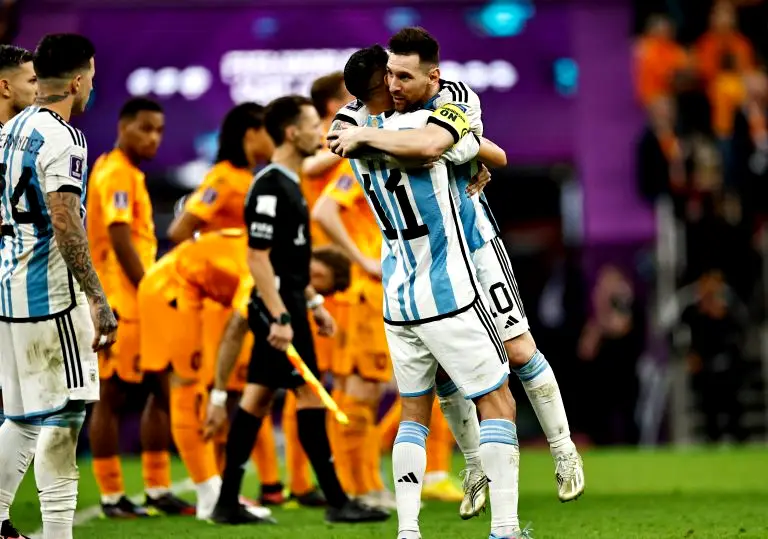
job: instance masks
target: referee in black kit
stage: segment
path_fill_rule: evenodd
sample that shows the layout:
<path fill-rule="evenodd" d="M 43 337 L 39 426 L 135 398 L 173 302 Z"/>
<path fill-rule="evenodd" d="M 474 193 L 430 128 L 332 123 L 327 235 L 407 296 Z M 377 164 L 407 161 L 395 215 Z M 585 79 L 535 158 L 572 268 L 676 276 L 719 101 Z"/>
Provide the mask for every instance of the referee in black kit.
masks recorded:
<path fill-rule="evenodd" d="M 336 476 L 326 429 L 326 411 L 321 401 L 305 384 L 286 357 L 285 351 L 291 342 L 309 368 L 319 376 L 307 311 L 311 309 L 322 334 L 330 335 L 335 331 L 334 321 L 323 306 L 322 298 L 310 285 L 311 240 L 309 236 L 309 211 L 299 185 L 299 172 L 304 159 L 315 154 L 321 147 L 323 134 L 321 120 L 310 100 L 299 96 L 285 96 L 270 103 L 265 112 L 265 126 L 276 146 L 271 163 L 256 176 L 246 200 L 245 219 L 249 234 L 248 263 L 255 285 L 249 308 L 249 325 L 255 336 L 247 383 L 230 428 L 226 449 L 226 464 L 220 496 L 213 514 L 213 520 L 220 523 L 237 524 L 263 522 L 240 505 L 239 495 L 245 467 L 264 417 L 269 413 L 276 390 L 284 388 L 296 393 L 299 440 L 311 463 L 320 486 L 328 502 L 326 521 L 351 523 L 379 521 L 389 518 L 388 513 L 359 504 L 346 496 Z"/>

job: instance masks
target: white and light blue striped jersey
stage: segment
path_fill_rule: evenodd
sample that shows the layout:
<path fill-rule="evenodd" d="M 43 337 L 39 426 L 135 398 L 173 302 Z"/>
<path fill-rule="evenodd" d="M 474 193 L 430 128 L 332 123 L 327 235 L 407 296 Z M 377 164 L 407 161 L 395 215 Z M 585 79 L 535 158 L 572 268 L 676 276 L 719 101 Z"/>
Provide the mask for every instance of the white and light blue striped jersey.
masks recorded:
<path fill-rule="evenodd" d="M 69 271 L 57 246 L 47 205 L 46 194 L 53 192 L 67 192 L 79 195 L 81 199 L 81 218 L 85 213 L 84 205 L 87 173 L 87 149 L 84 135 L 52 110 L 33 106 L 27 108 L 6 124 L 0 131 L 0 211 L 3 240 L 0 252 L 0 320 L 13 322 L 45 320 L 85 302 L 85 296 Z"/>
<path fill-rule="evenodd" d="M 477 137 L 456 125 L 467 125 L 460 109 L 448 105 L 434 112 L 423 110 L 405 114 L 389 113 L 365 118 L 366 125 L 395 130 L 420 128 L 433 121 L 453 131 L 457 144 L 430 168 L 407 168 L 390 159 L 373 155 L 351 161 L 356 176 L 363 188 L 383 235 L 382 258 L 382 279 L 384 287 L 384 318 L 390 324 L 410 324 L 426 322 L 455 314 L 469 308 L 477 298 L 479 288 L 459 217 L 458 208 L 451 191 L 448 168 L 452 163 L 463 164 L 475 157 L 479 148 Z M 361 125 L 363 109 L 358 109 L 354 123 Z M 463 130 L 466 136 L 459 136 Z"/>

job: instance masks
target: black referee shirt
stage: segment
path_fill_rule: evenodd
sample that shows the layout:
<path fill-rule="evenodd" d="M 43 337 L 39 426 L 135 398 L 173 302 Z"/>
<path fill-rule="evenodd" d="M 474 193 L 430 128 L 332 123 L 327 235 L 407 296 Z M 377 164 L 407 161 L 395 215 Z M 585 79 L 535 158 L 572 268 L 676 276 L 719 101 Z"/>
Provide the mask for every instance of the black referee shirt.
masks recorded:
<path fill-rule="evenodd" d="M 252 184 L 246 200 L 245 209 L 245 221 L 249 235 L 249 247 L 258 250 L 270 250 L 270 260 L 278 280 L 280 296 L 302 294 L 310 281 L 309 270 L 311 254 L 311 242 L 309 234 L 309 213 L 307 203 L 300 188 L 298 175 L 284 166 L 272 163 L 257 174 Z"/>

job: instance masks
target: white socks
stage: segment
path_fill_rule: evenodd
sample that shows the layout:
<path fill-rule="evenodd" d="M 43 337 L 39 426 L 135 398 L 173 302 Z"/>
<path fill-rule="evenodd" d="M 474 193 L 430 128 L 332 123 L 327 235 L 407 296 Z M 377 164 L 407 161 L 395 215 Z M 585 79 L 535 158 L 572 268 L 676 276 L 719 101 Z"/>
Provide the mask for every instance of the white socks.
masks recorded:
<path fill-rule="evenodd" d="M 449 381 L 438 385 L 436 389 L 441 410 L 461 451 L 465 457 L 467 468 L 481 469 L 481 463 L 479 450 L 480 438 L 480 426 L 475 405 L 472 401 L 464 398 L 453 382 Z"/>
<path fill-rule="evenodd" d="M 195 485 L 197 497 L 196 502 L 196 518 L 200 520 L 206 520 L 210 518 L 212 514 L 218 499 L 221 490 L 222 480 L 220 476 L 216 475 L 204 481 Z"/>
<path fill-rule="evenodd" d="M 9 519 L 9 511 L 19 486 L 34 457 L 40 427 L 7 420 L 0 427 L 0 522 Z"/>
<path fill-rule="evenodd" d="M 571 440 L 567 417 L 558 384 L 553 371 L 542 353 L 538 349 L 525 365 L 514 370 L 521 382 L 550 445 L 551 453 L 555 455 L 575 451 L 575 446 Z"/>
<path fill-rule="evenodd" d="M 72 539 L 72 529 L 77 501 L 79 473 L 76 463 L 76 447 L 80 426 L 44 426 L 40 430 L 35 461 L 35 475 L 41 507 L 43 526 L 43 539 Z"/>
<path fill-rule="evenodd" d="M 416 422 L 402 421 L 399 426 L 393 449 L 393 468 L 398 519 L 398 538 L 404 538 L 419 537 L 419 515 L 421 504 L 421 493 L 426 467 L 426 441 L 429 431 L 427 427 Z"/>
<path fill-rule="evenodd" d="M 480 454 L 484 471 L 489 481 L 489 487 L 491 506 L 491 533 L 501 538 L 510 536 L 519 530 L 518 505 L 519 450 L 515 424 L 509 420 L 499 419 L 488 419 L 480 422 Z"/>

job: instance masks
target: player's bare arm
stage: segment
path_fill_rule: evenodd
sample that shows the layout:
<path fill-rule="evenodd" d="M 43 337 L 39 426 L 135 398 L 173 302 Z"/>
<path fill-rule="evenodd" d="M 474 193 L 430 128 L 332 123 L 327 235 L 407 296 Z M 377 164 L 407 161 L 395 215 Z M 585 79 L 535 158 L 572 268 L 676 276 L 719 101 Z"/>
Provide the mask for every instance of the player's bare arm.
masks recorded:
<path fill-rule="evenodd" d="M 132 242 L 131 235 L 130 225 L 126 223 L 113 223 L 108 228 L 109 236 L 114 252 L 123 271 L 135 288 L 138 287 L 139 283 L 144 276 L 145 270 L 138 254 Z"/>
<path fill-rule="evenodd" d="M 264 250 L 249 248 L 247 258 L 249 267 L 254 283 L 254 287 L 261 298 L 273 320 L 278 320 L 282 314 L 288 312 L 277 290 L 274 269 L 269 257 L 270 249 Z M 290 324 L 280 324 L 273 322 L 270 326 L 270 332 L 267 340 L 271 345 L 279 350 L 285 351 L 293 339 L 293 330 Z"/>
<path fill-rule="evenodd" d="M 506 152 L 492 141 L 484 137 L 480 137 L 480 148 L 477 157 L 482 163 L 491 167 L 503 167 L 507 165 L 507 159 Z"/>
<path fill-rule="evenodd" d="M 96 333 L 93 345 L 94 350 L 111 345 L 115 340 L 117 322 L 93 266 L 86 234 L 80 215 L 81 200 L 79 194 L 64 192 L 53 192 L 47 194 L 47 203 L 57 245 L 62 257 L 89 300 Z"/>
<path fill-rule="evenodd" d="M 381 263 L 364 255 L 352 239 L 341 218 L 339 204 L 331 197 L 323 195 L 316 202 L 311 214 L 312 220 L 316 221 L 336 246 L 342 249 L 349 259 L 364 269 L 369 274 L 381 280 Z"/>
<path fill-rule="evenodd" d="M 320 152 L 313 156 L 306 158 L 302 164 L 302 176 L 309 179 L 311 181 L 313 177 L 320 176 L 341 162 L 343 158 L 330 151 Z"/>
<path fill-rule="evenodd" d="M 318 333 L 323 336 L 331 337 L 335 334 L 336 326 L 334 319 L 324 307 L 324 301 L 322 297 L 315 289 L 312 285 L 308 285 L 305 289 L 305 298 L 307 302 L 307 307 L 311 311 L 318 328 Z"/>
<path fill-rule="evenodd" d="M 202 219 L 186 211 L 184 211 L 174 219 L 167 231 L 168 237 L 175 245 L 193 237 L 196 231 L 202 229 L 205 223 Z"/>

